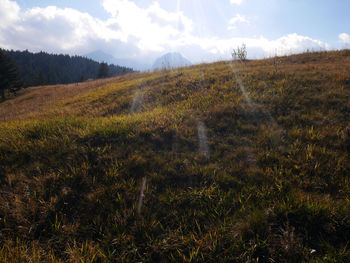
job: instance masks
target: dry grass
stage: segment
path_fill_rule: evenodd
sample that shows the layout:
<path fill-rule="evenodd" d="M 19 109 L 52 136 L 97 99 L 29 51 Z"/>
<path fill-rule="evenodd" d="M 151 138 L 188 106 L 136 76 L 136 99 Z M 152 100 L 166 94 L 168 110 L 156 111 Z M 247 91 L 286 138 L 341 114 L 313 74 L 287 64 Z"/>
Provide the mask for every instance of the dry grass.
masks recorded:
<path fill-rule="evenodd" d="M 125 80 L 129 78 L 129 74 L 127 75 L 110 78 L 94 80 L 90 80 L 83 82 L 75 83 L 64 85 L 54 85 L 31 87 L 28 88 L 17 97 L 14 97 L 4 102 L 0 103 L 0 121 L 25 119 L 29 115 L 50 110 L 50 108 L 55 107 L 57 102 L 74 97 L 78 95 L 80 96 L 89 91 L 97 89 L 107 84 Z M 136 75 L 143 75 L 139 73 L 133 73 Z"/>
<path fill-rule="evenodd" d="M 152 73 L 136 73 L 112 79 L 75 85 L 30 88 L 24 94 L 0 104 L 2 120 L 0 124 L 0 259 L 9 262 L 223 262 L 350 262 L 349 238 L 350 234 L 350 51 L 339 51 L 280 57 L 277 65 L 273 59 L 246 62 L 244 66 L 226 61 Z"/>

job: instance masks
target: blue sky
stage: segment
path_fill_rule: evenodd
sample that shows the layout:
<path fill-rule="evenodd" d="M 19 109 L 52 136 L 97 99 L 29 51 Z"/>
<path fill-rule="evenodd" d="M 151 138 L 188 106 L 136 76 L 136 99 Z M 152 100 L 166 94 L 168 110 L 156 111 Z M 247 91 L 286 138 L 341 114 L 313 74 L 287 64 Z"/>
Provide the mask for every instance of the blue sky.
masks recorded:
<path fill-rule="evenodd" d="M 229 58 L 231 50 L 245 42 L 250 58 L 259 58 L 279 54 L 297 53 L 308 49 L 319 50 L 337 49 L 350 47 L 350 1 L 344 0 L 219 0 L 97 0 L 0 0 L 0 18 L 2 22 L 0 26 L 0 47 L 15 49 L 27 49 L 33 51 L 43 50 L 49 52 L 75 54 L 81 55 L 96 50 L 102 50 L 118 58 L 138 58 L 145 61 L 150 60 L 169 51 L 178 51 L 194 62 L 199 62 Z"/>

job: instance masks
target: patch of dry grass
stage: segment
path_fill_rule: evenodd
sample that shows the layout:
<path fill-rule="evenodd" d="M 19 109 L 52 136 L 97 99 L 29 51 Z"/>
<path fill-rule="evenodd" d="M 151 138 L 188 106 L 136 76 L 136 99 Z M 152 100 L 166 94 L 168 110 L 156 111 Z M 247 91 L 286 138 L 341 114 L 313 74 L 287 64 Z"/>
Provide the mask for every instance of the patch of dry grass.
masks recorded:
<path fill-rule="evenodd" d="M 94 80 L 90 80 L 83 82 L 75 83 L 64 85 L 55 85 L 32 87 L 28 88 L 17 97 L 14 97 L 4 102 L 0 103 L 0 121 L 3 121 L 19 119 L 25 119 L 28 115 L 32 115 L 34 113 L 39 113 L 44 111 L 48 111 L 55 106 L 57 107 L 57 102 L 77 96 L 80 96 L 88 91 L 95 90 L 107 84 L 125 80 L 129 78 L 127 74 L 123 76 L 120 76 L 111 78 Z M 143 76 L 143 75 L 135 73 L 135 75 Z"/>

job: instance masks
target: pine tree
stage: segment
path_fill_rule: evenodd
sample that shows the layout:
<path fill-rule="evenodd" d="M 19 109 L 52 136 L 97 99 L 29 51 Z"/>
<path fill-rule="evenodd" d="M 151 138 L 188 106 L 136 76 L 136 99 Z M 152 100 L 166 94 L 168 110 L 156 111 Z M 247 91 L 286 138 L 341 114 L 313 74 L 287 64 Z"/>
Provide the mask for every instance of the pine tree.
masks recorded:
<path fill-rule="evenodd" d="M 18 74 L 17 68 L 15 64 L 12 60 L 4 51 L 0 49 L 0 94 L 3 101 L 5 98 L 5 93 L 6 89 L 9 92 L 16 94 L 17 91 L 23 86 Z"/>
<path fill-rule="evenodd" d="M 107 63 L 103 62 L 100 65 L 99 71 L 97 77 L 98 78 L 105 78 L 109 76 L 109 68 Z"/>
<path fill-rule="evenodd" d="M 40 71 L 36 81 L 36 85 L 39 86 L 44 85 L 46 84 L 46 80 L 44 75 L 42 71 Z"/>

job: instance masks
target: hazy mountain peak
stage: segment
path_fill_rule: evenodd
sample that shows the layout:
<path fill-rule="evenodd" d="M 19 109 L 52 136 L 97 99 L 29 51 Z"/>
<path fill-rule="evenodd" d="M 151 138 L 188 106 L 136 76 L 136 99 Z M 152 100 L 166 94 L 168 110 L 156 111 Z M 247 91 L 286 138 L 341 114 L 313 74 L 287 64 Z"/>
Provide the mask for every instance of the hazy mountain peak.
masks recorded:
<path fill-rule="evenodd" d="M 84 55 L 87 57 L 98 62 L 106 62 L 110 64 L 116 64 L 116 59 L 111 55 L 106 53 L 101 50 L 96 50 Z"/>
<path fill-rule="evenodd" d="M 98 62 L 107 62 L 107 63 L 126 67 L 131 68 L 138 70 L 145 70 L 150 69 L 150 65 L 142 60 L 129 58 L 131 59 L 125 58 L 117 58 L 112 55 L 105 52 L 101 50 L 96 50 L 84 55 L 87 57 Z"/>
<path fill-rule="evenodd" d="M 154 63 L 152 67 L 154 70 L 157 69 L 169 69 L 187 66 L 192 65 L 192 64 L 189 60 L 182 56 L 183 55 L 177 52 L 170 52 L 172 53 L 168 53 L 158 58 Z"/>

